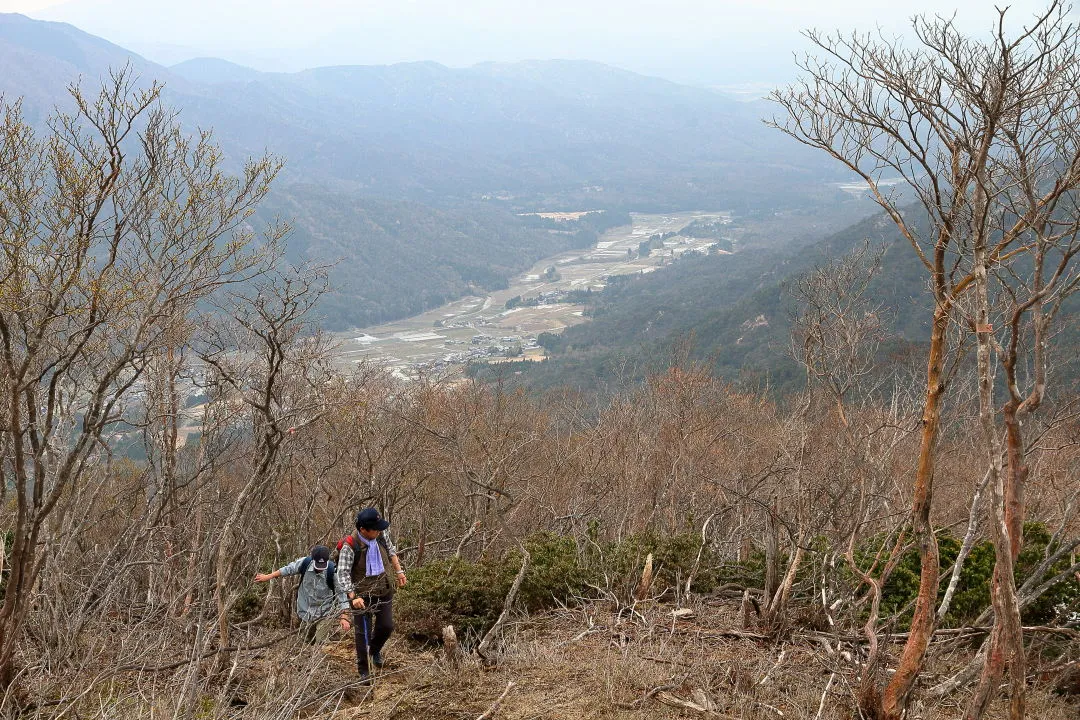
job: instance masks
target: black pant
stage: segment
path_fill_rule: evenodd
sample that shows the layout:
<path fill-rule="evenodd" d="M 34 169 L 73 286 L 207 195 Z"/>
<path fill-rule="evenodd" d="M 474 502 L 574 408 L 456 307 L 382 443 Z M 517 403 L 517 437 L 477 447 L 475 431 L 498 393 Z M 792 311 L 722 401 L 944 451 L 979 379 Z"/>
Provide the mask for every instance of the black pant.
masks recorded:
<path fill-rule="evenodd" d="M 394 626 L 392 614 L 392 597 L 364 597 L 365 610 L 353 610 L 353 623 L 358 672 L 368 672 L 368 656 L 379 653 L 393 632 Z"/>

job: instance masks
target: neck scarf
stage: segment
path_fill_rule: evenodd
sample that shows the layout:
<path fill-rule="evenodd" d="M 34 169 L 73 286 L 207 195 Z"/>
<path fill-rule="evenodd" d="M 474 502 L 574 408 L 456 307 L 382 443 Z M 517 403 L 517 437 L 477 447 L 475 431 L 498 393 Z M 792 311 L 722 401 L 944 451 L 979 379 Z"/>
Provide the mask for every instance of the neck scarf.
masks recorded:
<path fill-rule="evenodd" d="M 366 575 L 369 577 L 376 576 L 384 573 L 385 569 L 380 549 L 379 549 L 377 540 L 368 540 L 357 532 L 357 538 L 367 547 L 366 560 Z"/>

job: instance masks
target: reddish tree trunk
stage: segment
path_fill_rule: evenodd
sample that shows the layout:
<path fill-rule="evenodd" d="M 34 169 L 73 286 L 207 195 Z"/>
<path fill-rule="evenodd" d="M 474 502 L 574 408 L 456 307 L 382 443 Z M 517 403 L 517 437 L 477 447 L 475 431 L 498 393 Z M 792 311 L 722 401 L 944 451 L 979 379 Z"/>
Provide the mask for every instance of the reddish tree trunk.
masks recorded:
<path fill-rule="evenodd" d="M 928 360 L 926 399 L 924 405 L 919 455 L 913 491 L 912 529 L 917 542 L 921 565 L 920 585 L 908 638 L 903 650 L 895 673 L 885 689 L 882 698 L 883 717 L 887 720 L 900 720 L 905 712 L 911 690 L 922 667 L 925 653 L 936 626 L 935 610 L 939 573 L 939 552 L 930 517 L 933 493 L 933 479 L 935 467 L 935 449 L 940 427 L 940 409 L 944 388 L 943 367 L 947 332 L 951 307 L 946 303 L 939 302 L 935 310 Z"/>

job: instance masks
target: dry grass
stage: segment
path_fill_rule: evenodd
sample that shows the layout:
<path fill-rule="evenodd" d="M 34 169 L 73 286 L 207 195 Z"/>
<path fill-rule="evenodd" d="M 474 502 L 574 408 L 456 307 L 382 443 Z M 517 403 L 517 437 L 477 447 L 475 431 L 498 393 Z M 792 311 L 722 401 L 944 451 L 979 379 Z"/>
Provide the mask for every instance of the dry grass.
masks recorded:
<path fill-rule="evenodd" d="M 386 648 L 389 662 L 372 687 L 339 691 L 336 708 L 327 704 L 305 717 L 386 720 L 475 720 L 489 710 L 511 681 L 513 685 L 492 717 L 514 720 L 560 719 L 593 720 L 644 718 L 836 719 L 857 717 L 853 689 L 857 682 L 854 669 L 807 641 L 796 639 L 779 643 L 723 636 L 736 618 L 734 606 L 698 604 L 691 618 L 674 620 L 671 606 L 646 603 L 620 613 L 610 604 L 597 604 L 520 620 L 507 631 L 498 668 L 485 668 L 472 659 L 459 669 L 450 668 L 435 652 L 410 650 L 399 636 Z M 1076 720 L 1076 702 L 1036 687 L 1029 693 L 1029 717 L 1044 720 Z M 344 638 L 327 649 L 331 673 L 341 673 L 343 683 L 354 675 L 351 648 Z M 960 717 L 965 697 L 959 696 L 937 706 L 915 706 L 911 717 L 930 720 Z M 1004 717 L 1004 708 L 996 705 L 987 717 Z"/>
<path fill-rule="evenodd" d="M 489 713 L 483 720 L 646 720 L 682 718 L 764 720 L 847 720 L 856 717 L 857 669 L 839 654 L 826 652 L 820 642 L 801 634 L 778 640 L 739 636 L 735 602 L 697 599 L 676 618 L 674 605 L 649 601 L 628 607 L 600 601 L 511 621 L 500 638 L 497 667 L 484 667 L 473 655 L 459 668 L 452 667 L 437 649 L 411 647 L 404 627 L 386 648 L 387 665 L 367 687 L 357 683 L 351 638 L 338 637 L 322 648 L 306 646 L 294 633 L 267 647 L 205 661 L 196 676 L 185 665 L 168 672 L 127 673 L 108 670 L 116 660 L 99 657 L 97 665 L 37 677 L 34 708 L 23 706 L 22 719 L 179 717 L 229 720 L 301 718 L 315 720 L 476 720 Z M 1077 698 L 1057 697 L 1044 686 L 1030 688 L 1028 717 L 1043 720 L 1078 720 Z M 967 697 L 963 693 L 937 705 L 912 707 L 911 720 L 942 720 L 960 717 Z M 933 660 L 924 675 L 927 684 L 943 678 L 967 661 L 971 648 L 958 648 Z M 282 632 L 265 630 L 243 643 L 258 644 Z M 986 717 L 1005 718 L 1005 709 L 1000 701 Z M 858 653 L 858 648 L 846 643 L 840 650 Z M 505 698 L 494 712 L 488 712 L 505 691 Z"/>

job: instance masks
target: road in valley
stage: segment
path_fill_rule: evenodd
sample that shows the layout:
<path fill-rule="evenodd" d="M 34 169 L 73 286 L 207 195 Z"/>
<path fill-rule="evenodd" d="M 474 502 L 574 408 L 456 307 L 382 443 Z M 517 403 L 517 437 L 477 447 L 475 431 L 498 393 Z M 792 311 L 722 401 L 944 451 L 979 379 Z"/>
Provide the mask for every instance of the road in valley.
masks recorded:
<path fill-rule="evenodd" d="M 335 359 L 339 366 L 347 367 L 362 359 L 382 363 L 404 378 L 418 371 L 455 372 L 471 361 L 498 362 L 510 355 L 532 359 L 543 358 L 543 350 L 536 345 L 536 338 L 542 332 L 558 332 L 568 326 L 582 322 L 583 305 L 561 301 L 568 292 L 582 290 L 601 291 L 610 276 L 650 272 L 686 251 L 706 252 L 716 242 L 712 239 L 675 237 L 665 240 L 663 250 L 655 250 L 647 257 L 638 257 L 639 244 L 654 234 L 678 232 L 695 220 L 720 220 L 731 223 L 731 214 L 726 212 L 688 212 L 671 214 L 631 214 L 633 224 L 608 230 L 592 249 L 569 251 L 540 260 L 524 273 L 510 279 L 509 287 L 484 296 L 467 296 L 419 315 L 375 326 L 334 334 L 338 343 Z M 507 309 L 506 302 L 519 297 L 528 303 Z"/>

